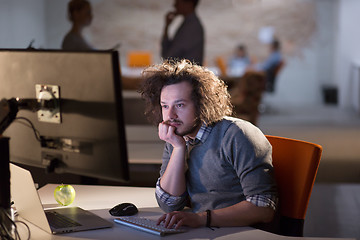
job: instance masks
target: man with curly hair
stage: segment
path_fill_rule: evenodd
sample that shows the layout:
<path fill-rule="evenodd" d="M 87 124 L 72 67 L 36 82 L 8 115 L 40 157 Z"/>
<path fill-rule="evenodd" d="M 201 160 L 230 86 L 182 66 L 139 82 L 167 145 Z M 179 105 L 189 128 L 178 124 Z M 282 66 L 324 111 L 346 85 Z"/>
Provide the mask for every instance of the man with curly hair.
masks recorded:
<path fill-rule="evenodd" d="M 246 121 L 228 116 L 232 114 L 232 108 L 226 85 L 215 74 L 203 67 L 193 64 L 189 60 L 166 61 L 161 64 L 152 66 L 143 71 L 144 83 L 140 90 L 142 96 L 146 103 L 145 113 L 154 124 L 158 125 L 159 138 L 166 142 L 163 154 L 160 175 L 156 185 L 156 196 L 159 206 L 167 213 L 158 219 L 159 225 L 162 221 L 166 226 L 178 228 L 183 225 L 192 227 L 211 226 L 245 226 L 272 221 L 276 209 L 277 197 L 276 183 L 273 177 L 272 156 L 272 148 L 264 135 L 257 127 Z M 189 202 L 191 211 L 182 211 Z"/>

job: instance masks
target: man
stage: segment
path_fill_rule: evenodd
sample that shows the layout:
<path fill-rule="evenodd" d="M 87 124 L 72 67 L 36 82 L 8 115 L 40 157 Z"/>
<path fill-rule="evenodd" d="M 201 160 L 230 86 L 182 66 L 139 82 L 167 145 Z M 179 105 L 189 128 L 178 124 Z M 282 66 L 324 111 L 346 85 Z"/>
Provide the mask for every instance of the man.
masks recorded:
<path fill-rule="evenodd" d="M 83 29 L 91 24 L 92 18 L 92 11 L 90 3 L 88 0 L 71 0 L 68 4 L 68 15 L 69 19 L 72 23 L 72 26 L 70 30 L 66 35 L 63 40 L 62 45 L 62 49 L 71 51 L 75 50 L 86 51 L 93 50 L 93 47 L 83 38 L 82 33 Z"/>
<path fill-rule="evenodd" d="M 164 222 L 167 227 L 186 225 L 192 227 L 209 226 L 246 226 L 258 223 L 269 222 L 273 219 L 277 200 L 276 186 L 272 174 L 271 145 L 259 129 L 247 121 L 224 116 L 232 114 L 230 98 L 225 84 L 210 71 L 186 60 L 176 62 L 164 61 L 164 63 L 150 67 L 144 70 L 143 75 L 145 81 L 140 91 L 146 102 L 146 114 L 158 127 L 159 138 L 166 141 L 163 156 L 163 162 L 156 188 L 156 197 L 160 207 L 166 212 L 158 221 Z M 186 211 L 181 211 L 187 204 L 189 199 L 192 212 Z"/>
<path fill-rule="evenodd" d="M 277 69 L 280 65 L 283 60 L 283 58 L 281 52 L 281 47 L 280 42 L 276 39 L 275 38 L 269 46 L 269 56 L 264 61 L 260 63 L 256 66 L 256 70 L 264 72 L 266 76 L 266 91 L 270 92 L 274 92 L 275 83 L 277 71 Z"/>
<path fill-rule="evenodd" d="M 175 0 L 174 6 L 176 10 L 167 13 L 165 21 L 165 26 L 162 39 L 161 45 L 162 49 L 161 52 L 161 56 L 165 59 L 169 58 L 180 59 L 188 59 L 193 62 L 201 65 L 203 64 L 204 46 L 204 31 L 201 23 L 195 12 L 195 9 L 198 3 L 198 0 Z M 184 19 L 181 25 L 172 39 L 169 39 L 168 32 L 169 27 L 177 15 L 182 15 Z"/>

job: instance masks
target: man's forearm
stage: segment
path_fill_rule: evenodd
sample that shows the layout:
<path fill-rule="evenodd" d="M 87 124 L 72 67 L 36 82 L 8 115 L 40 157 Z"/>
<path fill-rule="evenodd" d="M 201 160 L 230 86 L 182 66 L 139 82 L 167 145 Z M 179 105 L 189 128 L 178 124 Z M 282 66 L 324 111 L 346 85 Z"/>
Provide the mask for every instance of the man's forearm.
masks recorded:
<path fill-rule="evenodd" d="M 275 211 L 270 207 L 259 207 L 247 201 L 243 201 L 239 203 L 229 207 L 224 208 L 211 211 L 211 226 L 225 227 L 226 226 L 249 226 L 258 223 L 266 223 L 272 221 Z"/>
<path fill-rule="evenodd" d="M 160 181 L 160 185 L 162 189 L 171 195 L 175 196 L 179 196 L 183 194 L 184 193 L 186 189 L 185 170 L 186 170 L 185 163 L 185 155 L 186 147 L 182 148 L 174 148 L 170 159 L 166 169 Z"/>

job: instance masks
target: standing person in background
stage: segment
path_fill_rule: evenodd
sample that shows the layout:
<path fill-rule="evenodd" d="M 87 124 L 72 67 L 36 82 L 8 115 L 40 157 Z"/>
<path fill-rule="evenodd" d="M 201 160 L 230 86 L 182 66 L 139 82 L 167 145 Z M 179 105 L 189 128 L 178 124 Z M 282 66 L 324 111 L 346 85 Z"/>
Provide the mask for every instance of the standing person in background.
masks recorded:
<path fill-rule="evenodd" d="M 83 29 L 91 24 L 92 18 L 92 10 L 89 1 L 85 0 L 71 0 L 68 4 L 68 15 L 69 19 L 72 23 L 72 27 L 70 31 L 66 35 L 63 40 L 62 45 L 62 50 L 77 50 L 84 51 L 93 50 L 93 47 L 86 41 L 82 35 Z"/>
<path fill-rule="evenodd" d="M 161 56 L 165 59 L 170 58 L 179 59 L 187 59 L 195 63 L 202 65 L 204 57 L 204 32 L 203 27 L 199 19 L 196 14 L 195 9 L 198 4 L 198 0 L 175 0 L 174 7 L 175 7 L 175 11 L 168 12 L 166 16 L 164 30 L 161 45 Z M 181 25 L 172 39 L 169 39 L 168 33 L 169 25 L 173 22 L 174 18 L 179 15 L 183 15 L 184 19 Z"/>

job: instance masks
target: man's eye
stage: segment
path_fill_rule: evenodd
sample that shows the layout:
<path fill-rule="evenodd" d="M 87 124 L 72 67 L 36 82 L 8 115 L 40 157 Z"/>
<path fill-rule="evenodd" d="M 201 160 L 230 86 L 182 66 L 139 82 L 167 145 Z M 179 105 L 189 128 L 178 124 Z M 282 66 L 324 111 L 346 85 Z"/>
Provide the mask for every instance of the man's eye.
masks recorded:
<path fill-rule="evenodd" d="M 162 105 L 161 107 L 165 109 L 169 108 L 168 107 L 167 105 Z"/>
<path fill-rule="evenodd" d="M 177 104 L 177 107 L 180 108 L 184 106 L 184 104 Z"/>

